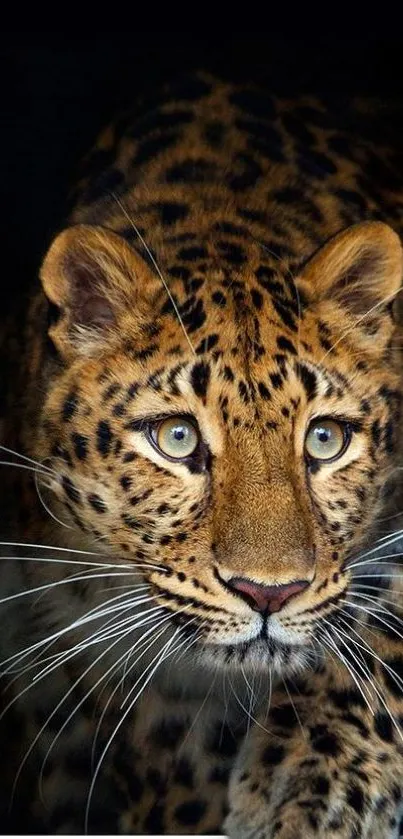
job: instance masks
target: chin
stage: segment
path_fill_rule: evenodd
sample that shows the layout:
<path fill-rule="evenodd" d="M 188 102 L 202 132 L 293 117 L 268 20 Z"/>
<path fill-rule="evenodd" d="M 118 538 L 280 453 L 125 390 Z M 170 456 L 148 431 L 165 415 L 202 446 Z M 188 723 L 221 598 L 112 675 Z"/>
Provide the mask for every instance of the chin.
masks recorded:
<path fill-rule="evenodd" d="M 224 643 L 204 644 L 201 650 L 201 656 L 204 663 L 211 667 L 227 672 L 242 671 L 250 671 L 254 674 L 264 673 L 281 676 L 287 676 L 296 675 L 308 666 L 313 664 L 313 649 L 304 642 L 296 643 L 285 643 L 269 637 L 259 636 L 250 640 L 236 643 Z"/>

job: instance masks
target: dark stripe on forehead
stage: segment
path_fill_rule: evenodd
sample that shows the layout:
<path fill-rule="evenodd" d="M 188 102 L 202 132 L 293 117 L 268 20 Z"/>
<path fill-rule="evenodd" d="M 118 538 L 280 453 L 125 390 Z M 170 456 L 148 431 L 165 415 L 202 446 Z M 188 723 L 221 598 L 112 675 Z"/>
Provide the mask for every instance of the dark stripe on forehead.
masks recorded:
<path fill-rule="evenodd" d="M 317 388 L 317 381 L 316 376 L 305 364 L 301 363 L 296 363 L 296 371 L 297 375 L 301 382 L 305 390 L 308 401 L 312 400 L 316 396 Z"/>
<path fill-rule="evenodd" d="M 196 395 L 200 397 L 204 400 L 206 398 L 210 377 L 210 369 L 209 365 L 203 362 L 201 362 L 194 365 L 190 374 L 190 381 Z"/>

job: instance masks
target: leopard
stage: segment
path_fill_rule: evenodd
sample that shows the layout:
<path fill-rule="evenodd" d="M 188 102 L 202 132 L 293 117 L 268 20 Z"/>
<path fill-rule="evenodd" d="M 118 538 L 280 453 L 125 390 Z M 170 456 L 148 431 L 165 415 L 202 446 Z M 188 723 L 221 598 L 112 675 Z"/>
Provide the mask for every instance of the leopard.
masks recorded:
<path fill-rule="evenodd" d="M 399 293 L 402 287 L 403 173 L 399 151 L 390 142 L 386 121 L 371 135 L 372 102 L 354 98 L 334 108 L 326 98 L 308 93 L 274 95 L 264 87 L 226 80 L 202 71 L 147 94 L 103 130 L 74 183 L 64 227 L 54 233 L 28 297 L 6 323 L 2 341 L 4 400 L 1 439 L 2 464 L 1 707 L 4 823 L 29 834 L 223 834 L 238 839 L 398 839 L 403 803 L 403 683 L 401 539 L 402 371 Z"/>

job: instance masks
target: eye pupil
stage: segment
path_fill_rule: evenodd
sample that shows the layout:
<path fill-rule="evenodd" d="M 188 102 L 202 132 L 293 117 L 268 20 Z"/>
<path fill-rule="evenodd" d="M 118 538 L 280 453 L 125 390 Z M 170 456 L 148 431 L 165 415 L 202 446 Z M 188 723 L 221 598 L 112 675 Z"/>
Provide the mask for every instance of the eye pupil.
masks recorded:
<path fill-rule="evenodd" d="M 150 428 L 150 437 L 160 452 L 172 460 L 185 460 L 194 454 L 199 444 L 199 434 L 193 422 L 184 418 L 171 417 L 154 424 Z"/>

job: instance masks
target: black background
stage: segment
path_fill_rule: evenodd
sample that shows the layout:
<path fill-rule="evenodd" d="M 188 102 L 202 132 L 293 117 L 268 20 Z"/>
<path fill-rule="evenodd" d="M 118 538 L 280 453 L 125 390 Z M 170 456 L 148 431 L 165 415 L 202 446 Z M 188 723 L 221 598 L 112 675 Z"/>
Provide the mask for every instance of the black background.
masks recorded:
<path fill-rule="evenodd" d="M 198 67 L 216 70 L 222 75 L 256 79 L 275 89 L 285 89 L 292 93 L 307 90 L 329 93 L 360 93 L 394 97 L 399 111 L 403 96 L 403 39 L 393 37 L 392 28 L 389 37 L 379 37 L 372 33 L 346 39 L 319 35 L 317 31 L 288 38 L 273 32 L 232 32 L 197 35 L 193 32 L 170 32 L 102 33 L 65 38 L 58 33 L 9 33 L 2 36 L 3 68 L 2 117 L 2 153 L 3 257 L 2 288 L 12 297 L 32 282 L 52 234 L 62 225 L 67 188 L 74 177 L 74 166 L 91 145 L 103 124 L 147 87 Z M 398 120 L 396 142 L 400 142 L 403 108 Z"/>

